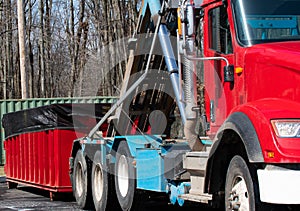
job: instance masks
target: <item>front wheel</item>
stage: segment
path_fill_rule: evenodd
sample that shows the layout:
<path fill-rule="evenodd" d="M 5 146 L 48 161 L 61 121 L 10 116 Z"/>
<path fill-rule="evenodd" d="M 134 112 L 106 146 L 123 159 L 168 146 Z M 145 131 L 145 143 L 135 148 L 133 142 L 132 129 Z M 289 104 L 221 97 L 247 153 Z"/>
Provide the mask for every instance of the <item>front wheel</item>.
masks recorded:
<path fill-rule="evenodd" d="M 241 156 L 234 156 L 229 165 L 226 177 L 225 192 L 225 206 L 227 211 L 244 211 L 255 210 L 255 206 L 258 202 L 255 195 L 253 181 L 250 172 L 246 163 Z"/>

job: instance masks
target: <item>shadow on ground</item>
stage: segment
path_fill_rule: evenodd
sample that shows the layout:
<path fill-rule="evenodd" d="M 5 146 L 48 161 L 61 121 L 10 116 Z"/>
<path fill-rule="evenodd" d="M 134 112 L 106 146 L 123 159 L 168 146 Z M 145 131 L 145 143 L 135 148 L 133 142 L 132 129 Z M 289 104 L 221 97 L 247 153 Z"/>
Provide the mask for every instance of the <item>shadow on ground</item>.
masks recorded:
<path fill-rule="evenodd" d="M 20 186 L 16 189 L 7 189 L 6 183 L 0 183 L 0 211 L 15 210 L 54 210 L 58 211 L 65 210 L 81 210 L 77 205 L 71 193 L 63 194 L 55 194 L 54 201 L 51 201 L 49 191 L 47 191 L 31 187 L 25 186 Z M 211 209 L 206 206 L 202 204 L 190 203 L 183 207 L 176 206 L 168 204 L 168 199 L 164 196 L 153 195 L 145 201 L 145 208 L 143 208 L 143 211 L 163 210 L 166 211 L 181 211 L 185 210 L 194 211 L 214 211 L 218 209 Z"/>

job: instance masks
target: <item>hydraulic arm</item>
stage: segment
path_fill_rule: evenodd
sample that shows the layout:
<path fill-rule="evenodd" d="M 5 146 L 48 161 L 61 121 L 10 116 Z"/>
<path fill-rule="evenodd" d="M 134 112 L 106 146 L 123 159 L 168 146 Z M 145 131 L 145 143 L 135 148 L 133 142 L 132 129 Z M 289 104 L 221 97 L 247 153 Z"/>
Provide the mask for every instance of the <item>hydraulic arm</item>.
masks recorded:
<path fill-rule="evenodd" d="M 178 15 L 179 22 L 181 25 L 181 32 L 172 35 L 166 24 L 166 19 L 168 6 L 167 2 L 158 0 L 145 0 L 140 14 L 139 27 L 133 38 L 135 44 L 134 49 L 131 53 L 130 61 L 125 74 L 129 78 L 134 78 L 134 80 L 124 81 L 120 97 L 118 101 L 92 130 L 89 135 L 91 137 L 95 134 L 100 126 L 110 117 L 113 122 L 116 133 L 121 135 L 139 133 L 154 133 L 149 124 L 149 118 L 152 112 L 156 110 L 161 110 L 166 117 L 168 127 L 171 123 L 170 117 L 175 108 L 174 101 L 179 112 L 182 124 L 184 128 L 184 135 L 193 150 L 202 150 L 202 145 L 196 132 L 196 121 L 198 112 L 196 95 L 197 89 L 195 67 L 195 62 L 189 59 L 185 54 L 194 57 L 195 53 L 194 47 L 195 43 L 194 16 L 194 6 L 193 1 L 182 1 Z M 168 73 L 163 75 L 170 77 L 158 84 L 157 81 L 161 72 Z M 138 55 L 139 49 L 150 49 L 145 55 Z M 166 92 L 167 84 L 171 85 L 172 94 Z M 179 41 L 176 46 L 172 45 L 172 40 Z M 146 43 L 151 43 L 149 48 Z M 148 85 L 154 83 L 153 87 Z M 160 55 L 157 54 L 159 48 Z M 132 130 L 133 127 L 137 129 Z M 164 104 L 163 108 L 160 107 Z"/>

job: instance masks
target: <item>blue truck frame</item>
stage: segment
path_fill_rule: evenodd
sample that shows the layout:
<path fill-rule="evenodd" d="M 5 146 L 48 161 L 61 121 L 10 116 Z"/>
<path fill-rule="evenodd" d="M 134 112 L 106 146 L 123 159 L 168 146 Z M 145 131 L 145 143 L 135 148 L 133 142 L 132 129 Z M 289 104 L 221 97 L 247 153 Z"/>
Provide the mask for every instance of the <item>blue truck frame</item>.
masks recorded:
<path fill-rule="evenodd" d="M 165 142 L 163 136 L 149 135 L 130 135 L 126 136 L 116 136 L 111 140 L 97 139 L 93 139 L 86 137 L 75 141 L 83 153 L 92 160 L 94 153 L 90 153 L 87 149 L 96 145 L 98 146 L 96 150 L 100 150 L 102 157 L 102 165 L 107 166 L 110 164 L 115 164 L 116 160 L 116 149 L 121 141 L 126 141 L 132 157 L 135 162 L 136 172 L 136 189 L 151 191 L 169 194 L 171 203 L 175 205 L 177 201 L 181 207 L 185 202 L 177 196 L 186 192 L 186 187 L 190 188 L 190 183 L 185 181 L 175 181 L 171 179 L 175 177 L 175 172 L 172 172 L 177 166 L 182 164 L 182 155 L 190 150 L 187 142 L 177 143 L 169 142 L 171 143 Z M 203 143 L 208 146 L 212 143 L 207 140 L 203 140 Z M 73 149 L 73 154 L 76 155 L 76 146 Z M 73 163 L 74 159 L 71 159 L 71 163 Z"/>

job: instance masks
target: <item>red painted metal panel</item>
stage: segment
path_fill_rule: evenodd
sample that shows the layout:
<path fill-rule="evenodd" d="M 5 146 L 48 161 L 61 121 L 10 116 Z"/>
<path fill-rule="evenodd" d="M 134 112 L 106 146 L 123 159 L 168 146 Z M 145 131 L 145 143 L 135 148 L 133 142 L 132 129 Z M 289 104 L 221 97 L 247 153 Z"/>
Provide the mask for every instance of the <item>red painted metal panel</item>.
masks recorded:
<path fill-rule="evenodd" d="M 85 134 L 80 134 L 74 130 L 62 129 L 55 129 L 43 131 L 20 134 L 9 138 L 5 140 L 6 160 L 5 168 L 7 180 L 55 192 L 71 192 L 72 190 L 69 174 L 69 158 L 73 142 L 78 136 L 82 136 Z"/>

